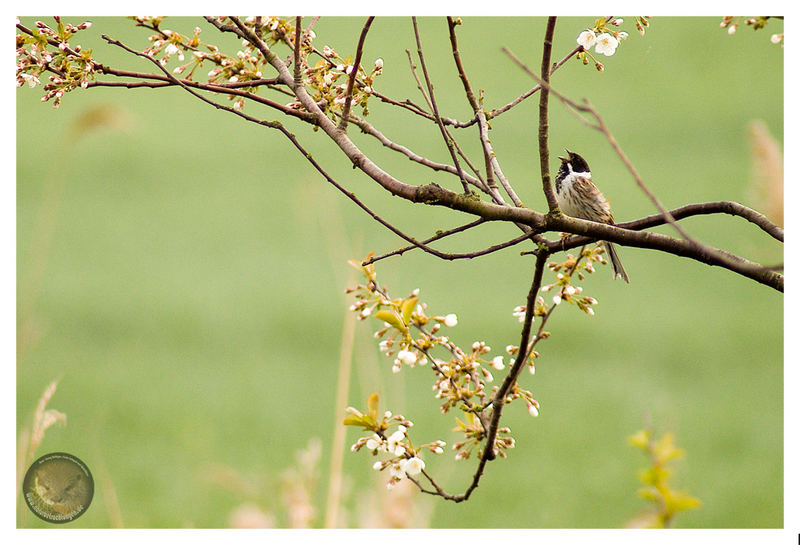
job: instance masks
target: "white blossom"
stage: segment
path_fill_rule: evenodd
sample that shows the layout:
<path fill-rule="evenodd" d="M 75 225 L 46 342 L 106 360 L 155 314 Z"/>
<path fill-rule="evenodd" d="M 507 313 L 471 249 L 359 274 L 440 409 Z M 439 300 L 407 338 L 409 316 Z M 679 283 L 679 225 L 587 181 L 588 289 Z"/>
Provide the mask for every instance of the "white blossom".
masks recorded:
<path fill-rule="evenodd" d="M 415 352 L 403 349 L 398 352 L 397 357 L 398 360 L 409 365 L 413 365 L 417 360 L 417 356 Z"/>
<path fill-rule="evenodd" d="M 528 411 L 530 415 L 534 417 L 538 417 L 539 416 L 539 412 L 536 406 L 532 404 L 528 407 Z"/>
<path fill-rule="evenodd" d="M 397 430 L 387 440 L 387 450 L 392 454 L 396 456 L 400 456 L 405 453 L 405 449 L 402 444 L 402 442 L 405 438 L 405 434 L 401 431 Z"/>
<path fill-rule="evenodd" d="M 374 66 L 376 70 L 380 70 L 383 68 L 384 62 L 382 58 L 377 58 L 374 64 Z"/>
<path fill-rule="evenodd" d="M 37 76 L 29 74 L 24 73 L 20 75 L 28 84 L 31 88 L 35 87 L 36 85 L 41 83 Z"/>
<path fill-rule="evenodd" d="M 602 54 L 608 56 L 612 56 L 615 52 L 620 42 L 612 35 L 607 33 L 603 33 L 596 38 L 595 50 L 598 54 Z"/>
<path fill-rule="evenodd" d="M 451 313 L 451 314 L 446 315 L 444 319 L 444 324 L 448 327 L 452 327 L 456 326 L 458 322 L 456 314 Z"/>
<path fill-rule="evenodd" d="M 414 457 L 407 459 L 402 462 L 402 468 L 404 472 L 408 475 L 413 476 L 418 475 L 425 467 L 425 463 L 421 458 L 414 456 Z"/>
<path fill-rule="evenodd" d="M 492 367 L 496 369 L 496 370 L 500 370 L 504 369 L 505 366 L 503 362 L 503 356 L 498 356 L 492 359 Z"/>
<path fill-rule="evenodd" d="M 382 439 L 376 434 L 369 438 L 366 443 L 366 447 L 370 450 L 375 450 L 381 447 L 382 443 Z"/>
<path fill-rule="evenodd" d="M 581 46 L 586 50 L 592 47 L 595 43 L 596 37 L 593 31 L 589 30 L 586 30 L 580 33 L 576 41 Z"/>
<path fill-rule="evenodd" d="M 172 55 L 177 54 L 180 60 L 184 60 L 184 56 L 182 51 L 176 46 L 174 44 L 170 43 L 166 47 L 165 51 L 167 55 Z"/>
<path fill-rule="evenodd" d="M 399 462 L 390 466 L 389 467 L 390 473 L 393 479 L 400 480 L 406 477 L 402 462 Z"/>

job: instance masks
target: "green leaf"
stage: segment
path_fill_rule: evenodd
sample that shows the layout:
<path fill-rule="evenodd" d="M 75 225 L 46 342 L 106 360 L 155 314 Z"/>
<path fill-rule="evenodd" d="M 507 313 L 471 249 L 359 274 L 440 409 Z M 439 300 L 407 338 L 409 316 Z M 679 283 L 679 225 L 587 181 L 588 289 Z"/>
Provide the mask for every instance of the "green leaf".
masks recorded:
<path fill-rule="evenodd" d="M 404 332 L 408 329 L 401 320 L 397 313 L 392 310 L 384 309 L 375 313 L 373 316 L 378 319 L 390 324 L 390 325 L 403 332 Z"/>
<path fill-rule="evenodd" d="M 343 425 L 350 426 L 367 427 L 367 418 L 363 415 L 358 415 L 350 414 L 345 417 L 343 421 Z"/>
<path fill-rule="evenodd" d="M 375 421 L 377 421 L 379 402 L 379 395 L 377 392 L 370 395 L 367 401 L 368 412 L 368 416 L 372 418 Z"/>
<path fill-rule="evenodd" d="M 403 322 L 405 326 L 408 326 L 411 316 L 416 305 L 418 301 L 418 297 L 413 297 L 406 300 L 402 303 L 401 309 Z"/>

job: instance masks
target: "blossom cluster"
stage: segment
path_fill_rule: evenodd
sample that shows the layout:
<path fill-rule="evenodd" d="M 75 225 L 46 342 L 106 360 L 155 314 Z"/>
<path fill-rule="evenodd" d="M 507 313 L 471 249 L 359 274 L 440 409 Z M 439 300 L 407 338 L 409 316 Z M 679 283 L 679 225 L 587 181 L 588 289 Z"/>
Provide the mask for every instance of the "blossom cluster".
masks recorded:
<path fill-rule="evenodd" d="M 33 28 L 25 29 L 17 18 L 17 28 L 23 32 L 16 35 L 16 80 L 18 88 L 27 83 L 31 88 L 42 83 L 40 79 L 46 71 L 51 73 L 43 87 L 45 92 L 42 98 L 43 103 L 53 99 L 53 106 L 57 108 L 64 94 L 78 87 L 86 88 L 94 77 L 97 67 L 91 56 L 91 51 L 82 49 L 80 45 L 70 46 L 69 41 L 80 31 L 90 28 L 93 23 L 85 22 L 75 25 L 63 22 L 60 17 L 54 17 L 55 27 L 38 20 Z"/>
<path fill-rule="evenodd" d="M 453 343 L 449 335 L 442 334 L 444 328 L 453 328 L 459 323 L 456 314 L 429 314 L 425 303 L 419 301 L 419 290 L 412 291 L 407 297 L 392 299 L 384 288 L 379 287 L 374 266 L 351 262 L 365 276 L 366 282 L 345 291 L 356 296 L 356 301 L 350 308 L 362 321 L 372 317 L 381 321 L 382 325 L 375 333 L 380 349 L 392 362 L 392 371 L 398 373 L 405 367 L 428 366 L 434 373 L 432 388 L 435 398 L 441 400 L 440 409 L 444 415 L 456 407 L 466 415 L 465 423 L 460 420 L 458 430 L 465 435 L 465 440 L 454 444 L 457 459 L 465 459 L 486 437 L 491 402 L 499 387 L 489 385 L 495 380 L 492 371 L 503 371 L 506 367 L 503 355 L 491 355 L 491 348 L 482 341 L 474 341 L 468 350 Z M 530 392 L 515 384 L 505 402 L 523 399 L 531 415 L 537 416 L 539 405 Z M 500 430 L 492 447 L 495 454 L 504 455 L 503 451 L 514 446 L 513 439 L 505 436 L 506 430 Z M 508 346 L 506 350 L 511 356 L 517 348 Z"/>
<path fill-rule="evenodd" d="M 622 18 L 609 17 L 596 20 L 593 26 L 584 30 L 578 35 L 576 42 L 581 48 L 576 57 L 585 64 L 589 64 L 589 58 L 593 61 L 598 71 L 604 71 L 605 67 L 591 55 L 590 51 L 593 46 L 597 55 L 613 56 L 621 42 L 628 37 L 628 32 L 615 29 L 625 22 Z M 642 36 L 649 23 L 648 17 L 635 17 L 636 26 Z"/>
<path fill-rule="evenodd" d="M 500 371 L 505 368 L 502 356 L 490 356 L 491 348 L 482 341 L 474 341 L 469 349 L 462 348 L 453 342 L 448 334 L 443 334 L 443 328 L 453 328 L 459 323 L 456 314 L 428 315 L 427 304 L 419 301 L 419 290 L 414 290 L 405 298 L 391 299 L 385 288 L 378 287 L 374 264 L 363 266 L 357 262 L 350 262 L 353 266 L 360 268 L 367 281 L 345 291 L 356 296 L 356 301 L 350 308 L 362 320 L 372 317 L 382 321 L 382 325 L 375 333 L 381 351 L 392 360 L 392 372 L 397 373 L 405 367 L 429 366 L 434 371 L 433 396 L 441 400 L 440 411 L 446 415 L 454 406 L 474 410 L 485 407 L 497 387 L 487 391 L 487 385 L 495 381 L 491 370 Z M 446 357 L 440 357 L 437 353 L 444 353 Z"/>
<path fill-rule="evenodd" d="M 555 275 L 555 282 L 542 286 L 539 291 L 543 293 L 553 292 L 552 303 L 548 306 L 543 296 L 538 295 L 535 300 L 533 312 L 533 318 L 541 317 L 545 320 L 562 301 L 574 305 L 590 316 L 594 315 L 594 307 L 598 302 L 595 298 L 583 295 L 583 287 L 575 285 L 575 279 L 583 281 L 587 275 L 595 272 L 594 263 L 606 263 L 603 246 L 599 243 L 592 247 L 584 247 L 577 257 L 569 253 L 563 262 L 551 262 L 547 264 L 548 269 Z M 539 353 L 535 349 L 536 344 L 541 340 L 549 338 L 550 332 L 540 329 L 529 341 L 526 364 L 531 374 L 535 374 L 535 362 L 539 357 Z M 534 416 L 538 415 L 538 404 L 531 398 L 526 397 L 527 392 L 523 391 L 519 394 L 526 402 L 529 412 Z M 514 308 L 512 313 L 520 323 L 524 322 L 527 311 L 527 305 L 521 305 Z M 512 356 L 516 355 L 520 350 L 518 346 L 508 345 L 505 350 Z M 514 359 L 510 359 L 510 365 L 514 365 Z"/>
<path fill-rule="evenodd" d="M 168 29 L 161 29 L 163 17 L 136 16 L 132 18 L 137 26 L 142 26 L 157 32 L 148 38 L 150 44 L 143 52 L 153 58 L 158 58 L 158 63 L 165 67 L 174 56 L 179 62 L 188 61 L 172 69 L 172 73 L 191 81 L 194 77 L 196 71 L 204 65 L 211 64 L 211 68 L 206 75 L 208 83 L 238 88 L 247 92 L 254 92 L 257 84 L 247 85 L 247 82 L 256 82 L 262 79 L 264 69 L 267 63 L 260 51 L 247 40 L 242 40 L 240 49 L 233 55 L 223 54 L 216 45 L 203 42 L 200 38 L 202 29 L 195 27 L 190 37 Z M 264 25 L 256 26 L 263 19 L 251 17 L 246 19 L 245 24 L 259 29 L 261 37 L 271 43 L 275 43 L 275 35 L 283 21 L 275 17 L 265 18 Z M 231 94 L 227 98 L 234 101 L 233 109 L 242 110 L 245 101 L 244 97 Z M 280 35 L 290 39 L 294 37 L 285 31 Z"/>
<path fill-rule="evenodd" d="M 227 99 L 234 101 L 233 108 L 242 111 L 246 98 L 242 93 L 255 93 L 261 85 L 270 84 L 263 79 L 269 63 L 262 51 L 247 40 L 242 40 L 240 47 L 234 54 L 224 54 L 217 46 L 200 40 L 201 30 L 198 26 L 188 36 L 164 27 L 164 17 L 132 16 L 133 24 L 153 31 L 142 53 L 155 60 L 165 69 L 175 59 L 180 63 L 170 71 L 188 82 L 197 79 L 197 73 L 207 72 L 207 83 L 239 90 L 228 94 Z M 90 21 L 73 26 L 55 17 L 56 25 L 51 26 L 39 20 L 31 30 L 17 22 L 19 32 L 16 37 L 17 69 L 17 86 L 27 84 L 32 87 L 42 83 L 42 73 L 51 72 L 42 101 L 52 100 L 57 108 L 64 94 L 78 87 L 87 88 L 102 66 L 92 59 L 91 52 L 68 44 L 76 32 L 91 27 Z M 356 76 L 351 96 L 352 104 L 360 106 L 364 115 L 368 115 L 367 102 L 373 91 L 374 79 L 382 73 L 383 59 L 376 59 L 371 68 L 353 67 L 351 57 L 343 58 L 327 45 L 320 51 L 312 44 L 317 35 L 310 28 L 301 31 L 299 54 L 300 73 L 318 105 L 333 118 L 341 115 L 346 100 L 348 76 L 355 70 Z M 288 20 L 273 16 L 258 16 L 245 18 L 243 23 L 270 47 L 283 44 L 293 51 L 297 43 L 296 27 Z M 313 67 L 308 63 L 312 55 L 320 58 Z M 303 108 L 299 102 L 286 105 L 295 108 Z M 219 17 L 219 24 L 227 24 L 226 17 Z M 290 54 L 290 64 L 296 57 Z"/>
<path fill-rule="evenodd" d="M 737 30 L 740 24 L 740 17 L 729 16 L 725 16 L 720 24 L 720 28 L 727 29 L 728 35 L 733 35 Z M 770 18 L 769 16 L 760 16 L 758 17 L 749 17 L 744 20 L 744 24 L 747 26 L 751 26 L 754 30 L 760 30 L 766 26 Z M 775 44 L 779 44 L 784 48 L 784 34 L 782 33 L 771 34 L 770 39 L 771 43 Z"/>
<path fill-rule="evenodd" d="M 607 264 L 604 254 L 605 250 L 599 242 L 595 247 L 583 248 L 577 257 L 567 253 L 567 259 L 561 262 L 550 262 L 547 266 L 555 275 L 556 279 L 554 283 L 542 286 L 541 292 L 555 292 L 552 298 L 553 306 L 565 302 L 575 305 L 581 310 L 591 316 L 595 315 L 593 307 L 598 302 L 595 298 L 582 295 L 583 287 L 574 285 L 573 279 L 584 280 L 586 273 L 590 274 L 595 271 L 593 263 L 597 262 Z"/>
<path fill-rule="evenodd" d="M 356 71 L 351 98 L 352 104 L 360 106 L 364 115 L 369 115 L 368 100 L 373 93 L 373 86 L 376 77 L 382 74 L 384 62 L 382 58 L 376 59 L 369 71 L 360 63 L 358 67 L 354 67 L 352 57 L 343 58 L 334 50 L 326 44 L 322 51 L 322 58 L 315 65 L 305 70 L 305 83 L 314 91 L 312 96 L 318 105 L 333 118 L 342 112 L 346 100 L 349 77 Z"/>
<path fill-rule="evenodd" d="M 357 452 L 365 448 L 375 456 L 381 455 L 382 459 L 375 462 L 372 468 L 378 471 L 388 470 L 390 477 L 386 487 L 392 488 L 405 477 L 417 477 L 425 468 L 425 463 L 422 458 L 422 452 L 427 450 L 435 454 L 442 454 L 446 443 L 440 440 L 414 447 L 409 436 L 409 429 L 414 424 L 401 415 L 394 415 L 389 411 L 384 412 L 382 417 L 378 417 L 379 397 L 377 393 L 371 395 L 367 401 L 367 411 L 364 413 L 352 407 L 345 409 L 348 414 L 344 421 L 345 425 L 361 427 L 373 433 L 358 439 L 352 446 L 351 451 Z M 395 432 L 388 432 L 392 426 L 396 426 Z"/>
<path fill-rule="evenodd" d="M 455 457 L 457 461 L 468 459 L 475 450 L 479 450 L 478 455 L 481 455 L 479 446 L 484 438 L 483 425 L 478 417 L 473 413 L 465 413 L 465 420 L 456 419 L 457 426 L 452 430 L 464 434 L 465 440 L 454 443 L 453 449 L 458 451 Z M 493 450 L 494 456 L 507 457 L 505 450 L 516 447 L 514 438 L 510 436 L 511 431 L 510 428 L 504 426 L 498 428 Z"/>

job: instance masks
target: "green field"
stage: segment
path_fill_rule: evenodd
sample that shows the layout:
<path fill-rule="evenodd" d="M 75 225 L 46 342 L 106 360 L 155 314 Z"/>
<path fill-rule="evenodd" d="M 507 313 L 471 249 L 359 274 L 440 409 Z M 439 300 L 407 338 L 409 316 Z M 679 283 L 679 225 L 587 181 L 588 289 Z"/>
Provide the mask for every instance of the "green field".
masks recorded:
<path fill-rule="evenodd" d="M 317 477 L 310 489 L 314 527 L 323 525 L 333 431 L 345 412 L 335 403 L 342 325 L 350 303 L 342 291 L 354 278 L 346 261 L 406 245 L 329 186 L 280 134 L 216 110 L 178 89 L 95 88 L 66 95 L 59 110 L 40 102 L 41 88 L 17 90 L 17 431 L 28 426 L 40 394 L 52 380 L 61 380 L 49 407 L 67 413 L 68 425 L 49 429 L 37 455 L 63 450 L 79 457 L 94 471 L 95 502 L 73 527 L 227 527 L 233 510 L 249 502 L 272 514 L 278 527 L 290 524 L 282 498 L 286 470 L 297 465 L 295 454 L 316 437 L 322 445 Z M 517 441 L 507 460 L 492 462 L 472 499 L 460 505 L 413 494 L 420 517 L 407 523 L 434 527 L 611 528 L 624 526 L 647 506 L 637 495 L 637 473 L 648 461 L 625 440 L 649 422 L 658 433 L 672 432 L 687 455 L 675 463 L 674 486 L 699 498 L 703 507 L 678 516 L 677 528 L 783 527 L 783 294 L 718 268 L 633 248 L 620 248 L 632 284 L 612 281 L 608 266 L 586 279 L 583 292 L 600 300 L 594 318 L 564 305 L 547 326 L 553 337 L 541 343 L 536 375 L 520 379 L 542 405 L 536 420 L 515 403 L 503 414 Z M 782 21 L 728 35 L 714 18 L 654 18 L 644 38 L 635 31 L 632 16 L 623 25 L 631 35 L 605 64 L 604 74 L 573 59 L 553 76 L 553 86 L 573 99 L 589 98 L 649 186 L 666 206 L 727 199 L 755 207 L 748 126 L 760 119 L 783 147 L 783 50 L 768 37 L 784 30 Z M 534 263 L 518 246 L 474 260 L 446 262 L 416 251 L 377 264 L 379 277 L 398 298 L 418 287 L 432 314 L 457 313 L 459 321 L 450 338 L 464 347 L 482 339 L 498 353 L 519 341 L 519 324 L 510 312 L 525 301 Z M 538 18 L 466 18 L 457 32 L 472 87 L 484 89 L 487 110 L 506 104 L 534 84 L 499 50 L 504 45 L 538 71 L 545 20 Z M 348 405 L 363 407 L 368 394 L 380 390 L 384 406 L 413 420 L 416 442 L 458 440 L 452 415 L 441 416 L 430 388 L 431 371 L 417 367 L 394 376 L 371 336 L 376 320 L 357 323 Z M 420 239 L 470 219 L 444 209 L 406 204 L 375 187 L 324 135 L 264 107 L 246 106 L 251 116 L 283 120 L 334 177 L 382 216 Z M 655 212 L 601 135 L 585 127 L 555 99 L 551 99 L 551 166 L 565 146 L 586 157 L 619 222 Z M 491 138 L 504 172 L 528 207 L 543 210 L 537 146 L 538 94 L 493 121 Z M 391 97 L 421 102 L 404 50 L 416 50 L 410 18 L 377 18 L 368 37 L 363 64 L 384 58 L 384 73 L 374 86 Z M 782 245 L 740 218 L 716 215 L 681 222 L 693 237 L 768 265 L 783 262 Z M 441 113 L 466 121 L 472 114 L 453 66 L 444 18 L 422 18 L 419 26 Z M 364 507 L 387 495 L 367 452 L 349 453 L 358 431 L 347 430 L 342 508 L 348 526 L 382 523 Z M 395 141 L 439 162 L 451 161 L 435 125 L 372 99 L 368 120 Z M 104 64 L 149 73 L 154 67 L 102 42 L 103 32 L 141 50 L 150 33 L 121 18 L 95 18 L 93 27 L 76 38 Z M 353 138 L 380 166 L 409 184 L 436 182 L 458 191 L 459 180 L 418 167 L 352 128 Z M 353 54 L 364 18 L 322 18 L 315 27 L 315 45 Z M 427 468 L 453 492 L 463 492 L 474 471 L 474 459 L 455 463 L 449 445 L 444 456 L 426 456 Z M 441 244 L 442 249 L 467 252 L 515 237 L 513 225 L 490 225 Z M 575 37 L 594 17 L 558 19 L 553 57 L 558 60 L 575 47 Z M 202 21 L 169 18 L 163 26 L 188 33 L 199 24 L 204 40 L 217 41 L 216 29 Z M 483 167 L 475 127 L 456 133 L 467 152 Z M 18 501 L 18 526 L 46 527 Z M 234 54 L 238 43 L 226 35 L 217 42 Z M 108 122 L 86 128 L 86 118 L 98 115 Z"/>

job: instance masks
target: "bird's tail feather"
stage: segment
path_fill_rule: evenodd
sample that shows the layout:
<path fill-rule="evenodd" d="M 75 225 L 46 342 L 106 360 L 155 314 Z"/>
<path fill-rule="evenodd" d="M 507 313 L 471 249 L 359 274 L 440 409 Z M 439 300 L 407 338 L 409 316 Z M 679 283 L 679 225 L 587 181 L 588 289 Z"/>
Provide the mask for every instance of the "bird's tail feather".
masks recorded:
<path fill-rule="evenodd" d="M 612 243 L 604 241 L 603 244 L 605 248 L 612 266 L 614 279 L 621 278 L 627 283 L 629 283 L 629 279 L 618 255 L 616 248 Z"/>

